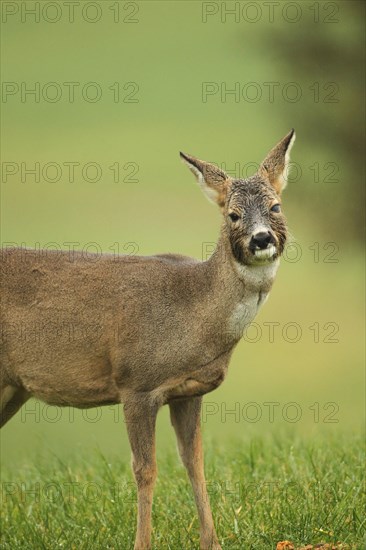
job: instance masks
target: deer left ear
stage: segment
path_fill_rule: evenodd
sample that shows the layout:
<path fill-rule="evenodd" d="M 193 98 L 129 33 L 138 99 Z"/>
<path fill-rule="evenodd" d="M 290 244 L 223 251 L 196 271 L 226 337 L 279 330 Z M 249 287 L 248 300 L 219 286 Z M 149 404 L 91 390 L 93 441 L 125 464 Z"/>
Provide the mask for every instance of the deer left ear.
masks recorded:
<path fill-rule="evenodd" d="M 230 181 L 229 176 L 216 165 L 200 160 L 195 157 L 180 152 L 180 157 L 193 173 L 195 176 L 206 196 L 213 202 L 217 204 L 222 209 L 224 208 L 228 186 Z"/>
<path fill-rule="evenodd" d="M 279 195 L 286 186 L 290 159 L 290 152 L 296 137 L 295 131 L 293 128 L 290 133 L 285 136 L 268 154 L 260 166 L 259 171 L 258 171 L 260 175 L 269 181 Z"/>

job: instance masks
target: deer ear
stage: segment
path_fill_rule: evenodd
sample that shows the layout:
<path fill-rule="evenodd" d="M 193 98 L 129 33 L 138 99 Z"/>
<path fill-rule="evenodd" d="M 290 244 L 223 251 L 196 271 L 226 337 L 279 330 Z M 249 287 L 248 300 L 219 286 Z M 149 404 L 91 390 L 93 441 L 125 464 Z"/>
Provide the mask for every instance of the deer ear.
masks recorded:
<path fill-rule="evenodd" d="M 224 207 L 225 203 L 227 190 L 229 185 L 229 176 L 223 171 L 215 165 L 198 159 L 180 152 L 180 157 L 194 174 L 202 189 L 209 199 L 217 204 L 222 208 Z"/>
<path fill-rule="evenodd" d="M 287 179 L 290 157 L 290 152 L 296 137 L 294 128 L 290 133 L 285 136 L 268 154 L 260 166 L 259 171 L 260 175 L 269 181 L 279 195 L 287 185 Z"/>

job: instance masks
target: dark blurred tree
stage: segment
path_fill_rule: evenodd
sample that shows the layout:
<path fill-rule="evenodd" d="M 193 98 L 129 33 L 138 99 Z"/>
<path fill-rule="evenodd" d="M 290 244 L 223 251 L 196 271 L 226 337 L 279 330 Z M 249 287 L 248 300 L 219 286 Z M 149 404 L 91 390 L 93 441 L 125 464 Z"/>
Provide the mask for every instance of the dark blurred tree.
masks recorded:
<path fill-rule="evenodd" d="M 301 142 L 308 141 L 307 148 L 314 148 L 314 155 L 316 159 L 316 151 L 322 149 L 332 151 L 330 161 L 334 161 L 340 166 L 339 182 L 333 185 L 319 185 L 316 189 L 316 193 L 309 193 L 305 183 L 297 188 L 297 200 L 300 196 L 302 206 L 311 204 L 315 215 L 323 215 L 326 206 L 326 219 L 332 233 L 338 240 L 351 239 L 359 242 L 363 241 L 365 194 L 365 166 L 364 162 L 365 140 L 365 2 L 348 0 L 332 3 L 316 2 L 321 8 L 329 4 L 338 5 L 338 23 L 316 23 L 310 16 L 310 7 L 315 2 L 298 2 L 307 12 L 308 17 L 292 25 L 273 24 L 273 28 L 266 38 L 269 61 L 279 61 L 294 82 L 335 82 L 339 87 L 337 95 L 339 102 L 329 106 L 329 104 L 317 105 L 313 112 L 309 112 L 308 106 L 300 102 L 296 111 L 296 123 L 301 129 Z M 294 124 L 294 111 L 283 107 L 283 117 L 289 128 Z"/>

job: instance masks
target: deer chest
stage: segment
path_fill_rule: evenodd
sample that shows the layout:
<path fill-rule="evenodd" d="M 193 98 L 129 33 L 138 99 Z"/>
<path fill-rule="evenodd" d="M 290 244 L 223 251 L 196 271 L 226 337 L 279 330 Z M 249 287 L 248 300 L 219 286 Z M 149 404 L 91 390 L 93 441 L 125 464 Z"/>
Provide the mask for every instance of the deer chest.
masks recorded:
<path fill-rule="evenodd" d="M 259 292 L 246 297 L 242 302 L 236 304 L 228 320 L 228 334 L 235 339 L 238 339 L 242 337 L 244 332 L 256 316 L 258 311 L 268 297 L 269 292 Z"/>

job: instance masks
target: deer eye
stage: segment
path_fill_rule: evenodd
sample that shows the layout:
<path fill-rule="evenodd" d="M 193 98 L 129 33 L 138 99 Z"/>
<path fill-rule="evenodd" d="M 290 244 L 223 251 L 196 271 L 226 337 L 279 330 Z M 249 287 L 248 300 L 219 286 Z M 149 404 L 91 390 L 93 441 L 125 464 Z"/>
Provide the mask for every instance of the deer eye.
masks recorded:
<path fill-rule="evenodd" d="M 229 214 L 230 219 L 234 222 L 238 221 L 240 218 L 241 217 L 237 214 L 233 212 Z"/>
<path fill-rule="evenodd" d="M 276 204 L 271 207 L 270 211 L 277 213 L 279 213 L 281 211 L 281 207 L 280 204 Z"/>

